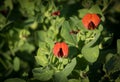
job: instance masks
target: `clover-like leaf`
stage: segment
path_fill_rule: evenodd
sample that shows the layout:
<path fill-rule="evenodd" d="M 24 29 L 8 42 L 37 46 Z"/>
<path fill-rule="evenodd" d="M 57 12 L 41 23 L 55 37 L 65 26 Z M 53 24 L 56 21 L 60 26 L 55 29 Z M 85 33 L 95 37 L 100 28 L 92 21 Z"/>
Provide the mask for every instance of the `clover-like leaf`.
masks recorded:
<path fill-rule="evenodd" d="M 88 62 L 92 63 L 96 61 L 99 55 L 99 47 L 97 45 L 93 47 L 85 47 L 85 45 L 82 49 L 82 53 L 84 57 Z"/>

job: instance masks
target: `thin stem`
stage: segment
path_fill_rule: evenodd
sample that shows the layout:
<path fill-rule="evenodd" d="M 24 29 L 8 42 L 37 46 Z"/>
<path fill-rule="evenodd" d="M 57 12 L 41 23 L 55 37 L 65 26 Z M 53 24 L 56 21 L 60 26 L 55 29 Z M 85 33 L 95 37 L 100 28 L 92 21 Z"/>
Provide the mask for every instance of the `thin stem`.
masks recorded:
<path fill-rule="evenodd" d="M 60 71 L 63 67 L 63 63 L 62 65 L 63 59 L 61 58 L 59 58 L 59 64 L 58 68 Z"/>
<path fill-rule="evenodd" d="M 49 64 L 52 64 L 53 60 L 52 62 L 53 58 L 53 55 L 51 53 L 49 56 L 49 62 L 50 60 Z"/>
<path fill-rule="evenodd" d="M 105 11 L 111 3 L 113 0 L 110 0 L 110 1 L 107 6 L 105 6 L 102 10 L 102 12 L 106 12 Z"/>

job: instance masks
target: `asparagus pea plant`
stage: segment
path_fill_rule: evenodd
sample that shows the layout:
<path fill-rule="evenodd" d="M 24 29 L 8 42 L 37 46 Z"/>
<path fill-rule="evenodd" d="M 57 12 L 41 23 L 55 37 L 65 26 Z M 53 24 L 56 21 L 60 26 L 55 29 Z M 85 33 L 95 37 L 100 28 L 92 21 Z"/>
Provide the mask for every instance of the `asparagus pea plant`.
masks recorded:
<path fill-rule="evenodd" d="M 120 10 L 119 8 L 120 4 L 119 0 L 113 1 L 115 0 L 1 0 L 0 3 L 0 81 L 5 82 L 17 82 L 15 81 L 24 82 L 119 82 L 120 80 L 120 49 L 119 28 L 115 28 L 115 26 L 119 25 L 119 18 Z"/>

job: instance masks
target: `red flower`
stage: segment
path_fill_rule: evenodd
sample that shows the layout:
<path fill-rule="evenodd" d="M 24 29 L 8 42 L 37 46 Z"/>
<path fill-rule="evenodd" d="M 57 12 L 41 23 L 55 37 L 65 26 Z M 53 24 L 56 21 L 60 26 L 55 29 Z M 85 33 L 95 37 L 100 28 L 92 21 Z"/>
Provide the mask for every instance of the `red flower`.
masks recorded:
<path fill-rule="evenodd" d="M 59 16 L 60 15 L 60 11 L 59 10 L 54 12 L 50 15 L 55 16 Z"/>
<path fill-rule="evenodd" d="M 89 13 L 87 14 L 82 18 L 82 22 L 85 27 L 86 28 L 90 30 L 93 29 L 97 28 L 97 27 L 100 22 L 100 17 L 96 14 L 91 14 Z"/>
<path fill-rule="evenodd" d="M 68 55 L 68 45 L 64 42 L 59 43 L 61 42 L 57 42 L 54 46 L 53 50 L 53 54 L 57 57 L 67 57 Z"/>

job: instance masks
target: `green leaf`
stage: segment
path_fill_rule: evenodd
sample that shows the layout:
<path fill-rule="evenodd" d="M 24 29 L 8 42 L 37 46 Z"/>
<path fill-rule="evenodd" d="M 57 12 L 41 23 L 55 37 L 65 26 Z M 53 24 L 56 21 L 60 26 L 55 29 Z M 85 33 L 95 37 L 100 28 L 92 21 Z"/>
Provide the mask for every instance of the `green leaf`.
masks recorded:
<path fill-rule="evenodd" d="M 70 24 L 70 25 L 72 29 L 72 30 L 76 30 L 77 31 L 79 26 L 77 25 L 81 22 L 80 21 L 75 15 L 74 17 L 70 17 L 70 22 L 69 20 Z"/>
<path fill-rule="evenodd" d="M 88 77 L 87 77 L 83 79 L 82 78 L 80 82 L 90 82 Z"/>
<path fill-rule="evenodd" d="M 50 53 L 49 49 L 47 45 L 47 43 L 43 42 L 39 42 L 39 50 L 38 48 L 39 52 L 36 54 L 44 54 L 49 55 Z M 52 42 L 51 43 L 52 45 Z"/>
<path fill-rule="evenodd" d="M 34 12 L 35 6 L 34 1 L 24 0 L 18 0 L 19 3 L 21 7 L 21 9 L 20 9 L 23 14 L 26 15 L 31 15 L 29 16 L 36 14 Z"/>
<path fill-rule="evenodd" d="M 9 7 L 11 11 L 13 9 L 13 5 L 12 0 L 5 0 L 5 2 L 4 2 L 6 7 Z"/>
<path fill-rule="evenodd" d="M 63 58 L 62 61 L 63 66 L 64 65 L 68 64 L 69 60 L 67 58 Z"/>
<path fill-rule="evenodd" d="M 88 47 L 84 46 L 82 49 L 82 53 L 84 57 L 88 62 L 92 63 L 96 61 L 99 55 L 99 49 L 98 45 L 93 47 Z"/>
<path fill-rule="evenodd" d="M 95 43 L 96 45 L 98 40 L 99 40 L 101 33 L 97 31 L 96 35 L 95 35 L 93 40 L 86 44 L 85 46 L 88 47 L 94 46 Z"/>
<path fill-rule="evenodd" d="M 84 30 L 82 31 L 88 31 L 84 26 L 82 22 L 82 20 L 80 20 L 77 26 L 80 31 Z"/>
<path fill-rule="evenodd" d="M 68 82 L 68 80 L 66 76 L 65 76 L 63 72 L 59 72 L 55 73 L 54 77 L 54 81 L 57 82 Z"/>
<path fill-rule="evenodd" d="M 20 67 L 20 59 L 17 57 L 15 57 L 13 61 L 13 67 L 15 71 L 19 71 Z"/>
<path fill-rule="evenodd" d="M 35 56 L 36 61 L 39 65 L 43 66 L 47 66 L 48 64 L 48 60 L 46 56 L 46 54 L 42 54 L 40 48 L 39 48 L 37 52 L 37 56 Z"/>
<path fill-rule="evenodd" d="M 76 65 L 76 58 L 75 58 L 73 59 L 72 59 L 71 63 L 67 64 L 67 66 L 61 71 L 64 75 L 65 76 L 67 77 L 69 74 L 70 76 L 70 74 L 73 70 Z"/>
<path fill-rule="evenodd" d="M 34 78 L 42 81 L 46 81 L 51 79 L 53 75 L 53 70 L 47 69 L 49 68 L 43 69 L 39 68 L 35 68 L 32 70 Z"/>
<path fill-rule="evenodd" d="M 37 64 L 41 65 L 42 66 L 47 66 L 48 65 L 48 61 L 46 57 L 47 56 L 41 55 L 37 56 L 35 56 L 35 57 Z"/>
<path fill-rule="evenodd" d="M 5 23 L 6 20 L 5 15 L 4 17 L 1 13 L 0 15 L 0 32 L 4 27 L 5 29 L 6 21 Z"/>
<path fill-rule="evenodd" d="M 54 44 L 54 41 L 53 40 L 55 36 L 54 33 L 55 32 L 49 29 L 48 31 L 37 31 L 36 34 L 37 35 L 36 40 L 39 46 L 39 47 L 44 48 L 44 52 L 45 50 L 44 54 L 46 52 L 47 54 L 48 50 L 46 45 L 48 44 L 50 48 L 51 47 L 52 48 Z"/>
<path fill-rule="evenodd" d="M 63 23 L 65 20 L 64 16 L 63 18 L 57 18 L 55 24 L 55 25 L 57 28 L 61 27 Z"/>
<path fill-rule="evenodd" d="M 88 9 L 81 9 L 77 12 L 79 12 L 79 17 L 82 18 L 83 18 L 84 15 L 88 13 Z"/>
<path fill-rule="evenodd" d="M 120 82 L 120 77 L 119 77 L 114 81 L 116 82 Z"/>
<path fill-rule="evenodd" d="M 27 82 L 25 80 L 18 78 L 11 78 L 4 81 L 5 82 Z"/>
<path fill-rule="evenodd" d="M 20 50 L 23 51 L 27 51 L 28 53 L 32 53 L 30 52 L 34 51 L 35 47 L 34 45 L 27 42 L 25 43 L 23 43 L 25 44 L 21 46 Z"/>
<path fill-rule="evenodd" d="M 70 32 L 72 30 L 70 25 L 68 21 L 65 21 L 62 26 L 61 32 L 61 36 L 66 40 L 66 42 L 70 44 L 75 45 L 77 44 L 76 36 L 75 35 L 71 35 Z"/>
<path fill-rule="evenodd" d="M 115 54 L 109 53 L 106 55 L 106 62 L 108 62 L 114 55 Z"/>
<path fill-rule="evenodd" d="M 101 23 L 98 28 L 99 32 L 102 32 L 103 30 L 103 25 Z"/>
<path fill-rule="evenodd" d="M 54 80 L 55 78 L 55 82 L 68 82 L 67 77 L 69 75 L 70 75 L 74 68 L 76 64 L 76 58 L 75 58 L 73 59 L 72 59 L 71 63 L 70 63 L 60 72 L 55 73 L 54 77 L 55 76 L 55 77 Z"/>
<path fill-rule="evenodd" d="M 46 41 L 47 33 L 44 31 L 38 31 L 37 32 L 36 31 L 37 37 L 39 41 L 44 41 L 42 42 Z"/>
<path fill-rule="evenodd" d="M 114 54 L 115 55 L 111 57 L 109 61 L 106 62 L 105 67 L 107 71 L 109 74 L 114 73 L 118 71 L 120 71 L 120 62 L 119 64 L 120 60 L 120 55 Z"/>
<path fill-rule="evenodd" d="M 118 39 L 117 42 L 117 52 L 120 56 L 120 39 Z"/>
<path fill-rule="evenodd" d="M 98 5 L 93 5 L 89 10 L 89 12 L 94 13 L 102 14 L 102 12 Z"/>
<path fill-rule="evenodd" d="M 67 82 L 81 82 L 77 79 L 69 79 L 69 81 Z"/>

